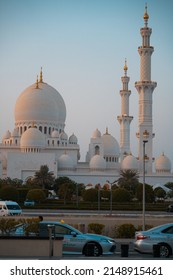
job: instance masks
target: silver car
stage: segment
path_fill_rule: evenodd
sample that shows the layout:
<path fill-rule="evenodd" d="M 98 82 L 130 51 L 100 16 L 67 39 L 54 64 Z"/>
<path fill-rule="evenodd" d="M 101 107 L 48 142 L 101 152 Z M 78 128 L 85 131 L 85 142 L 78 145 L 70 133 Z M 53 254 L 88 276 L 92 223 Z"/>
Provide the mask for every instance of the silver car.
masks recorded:
<path fill-rule="evenodd" d="M 43 221 L 39 223 L 39 232 L 37 233 L 30 232 L 29 235 L 37 235 L 41 237 L 49 237 L 50 233 L 49 229 L 51 225 L 52 231 L 52 237 L 63 237 L 63 254 L 82 254 L 90 256 L 98 256 L 104 254 L 115 254 L 116 245 L 115 240 L 109 237 L 97 234 L 83 233 L 71 226 L 60 222 L 48 221 Z M 12 235 L 16 235 L 20 236 L 25 234 L 25 227 L 27 226 L 23 224 L 18 226 L 15 230 Z"/>
<path fill-rule="evenodd" d="M 146 231 L 142 231 L 136 232 L 135 236 L 134 249 L 139 252 L 142 253 L 153 253 L 153 245 L 159 245 L 160 252 L 160 257 L 168 257 L 173 254 L 173 223 L 169 223 L 152 228 Z"/>

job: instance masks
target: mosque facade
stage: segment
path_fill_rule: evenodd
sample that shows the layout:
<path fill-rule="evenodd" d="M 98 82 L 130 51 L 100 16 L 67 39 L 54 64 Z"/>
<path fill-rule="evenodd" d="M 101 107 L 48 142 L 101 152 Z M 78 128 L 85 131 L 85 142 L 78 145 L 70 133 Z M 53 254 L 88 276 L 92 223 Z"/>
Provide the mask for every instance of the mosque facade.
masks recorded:
<path fill-rule="evenodd" d="M 130 125 L 134 117 L 129 115 L 130 92 L 128 85 L 130 79 L 127 75 L 128 68 L 126 60 L 124 67 L 124 76 L 121 77 L 122 87 L 120 91 L 121 105 L 121 114 L 116 118 L 120 125 L 120 141 L 119 143 L 109 132 L 107 127 L 104 135 L 96 128 L 91 137 L 85 161 L 80 162 L 80 148 L 76 134 L 68 136 L 65 131 L 66 111 L 66 106 L 62 97 L 58 91 L 43 81 L 42 68 L 39 79 L 23 91 L 19 96 L 16 102 L 14 116 L 15 122 L 13 131 L 7 130 L 3 136 L 0 145 L 0 177 L 4 178 L 8 177 L 21 179 L 25 182 L 30 178 L 34 177 L 35 172 L 39 170 L 41 165 L 47 165 L 49 170 L 53 172 L 55 177 L 66 176 L 75 181 L 87 185 L 103 184 L 108 181 L 113 182 L 118 179 L 120 170 L 125 170 L 129 169 L 138 171 L 140 175 L 140 181 L 142 181 L 144 169 L 146 183 L 153 185 L 158 183 L 162 184 L 173 181 L 173 174 L 170 160 L 163 152 L 158 158 L 154 159 L 153 154 L 153 139 L 155 135 L 153 131 L 152 96 L 157 84 L 151 80 L 151 57 L 154 49 L 150 44 L 150 37 L 153 30 L 147 26 L 149 18 L 146 6 L 144 16 L 144 26 L 140 30 L 142 39 L 142 43 L 138 50 L 140 58 L 140 80 L 135 83 L 135 87 L 138 93 L 138 130 L 135 135 L 138 139 L 138 156 L 132 155 L 130 144 Z"/>

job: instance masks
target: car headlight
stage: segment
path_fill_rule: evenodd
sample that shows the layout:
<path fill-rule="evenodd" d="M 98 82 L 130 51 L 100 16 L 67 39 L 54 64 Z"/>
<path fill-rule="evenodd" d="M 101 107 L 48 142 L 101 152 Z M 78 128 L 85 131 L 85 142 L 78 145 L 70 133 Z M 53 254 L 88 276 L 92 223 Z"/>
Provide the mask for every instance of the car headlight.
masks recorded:
<path fill-rule="evenodd" d="M 114 244 L 115 242 L 115 240 L 111 239 L 103 239 L 101 240 L 110 244 Z"/>

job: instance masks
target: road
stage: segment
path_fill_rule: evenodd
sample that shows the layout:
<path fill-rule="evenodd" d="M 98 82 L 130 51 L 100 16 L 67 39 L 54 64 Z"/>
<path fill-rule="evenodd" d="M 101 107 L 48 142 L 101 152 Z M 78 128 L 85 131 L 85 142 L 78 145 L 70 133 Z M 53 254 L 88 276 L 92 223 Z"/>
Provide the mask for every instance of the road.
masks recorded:
<path fill-rule="evenodd" d="M 110 216 L 110 211 L 97 211 L 75 210 L 65 210 L 35 209 L 23 209 L 23 217 L 34 217 L 43 216 L 43 220 L 54 220 L 59 221 L 63 220 L 64 222 L 69 224 L 74 225 L 84 224 L 86 229 L 89 223 L 101 223 L 105 225 L 105 228 L 108 234 L 113 226 L 122 224 L 126 223 L 130 223 L 137 227 L 137 226 L 142 225 L 142 213 L 139 211 L 113 211 Z M 161 212 L 154 212 L 146 212 L 145 219 L 147 225 L 155 226 L 166 223 L 173 223 L 173 213 Z"/>

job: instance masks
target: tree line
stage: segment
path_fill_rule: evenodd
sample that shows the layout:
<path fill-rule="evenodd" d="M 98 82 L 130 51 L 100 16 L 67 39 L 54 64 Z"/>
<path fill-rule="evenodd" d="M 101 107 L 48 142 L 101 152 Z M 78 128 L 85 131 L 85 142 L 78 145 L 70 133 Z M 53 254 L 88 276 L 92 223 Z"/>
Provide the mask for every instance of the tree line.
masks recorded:
<path fill-rule="evenodd" d="M 87 190 L 84 184 L 79 184 L 67 177 L 63 177 L 55 178 L 52 172 L 50 172 L 47 165 L 41 166 L 39 171 L 35 172 L 34 177 L 29 179 L 24 183 L 18 179 L 4 178 L 6 179 L 0 179 L 0 200 L 12 200 L 22 202 L 27 199 L 29 200 L 33 200 L 38 203 L 44 202 L 48 198 L 57 198 L 61 200 L 66 204 L 67 201 L 73 201 L 80 200 L 84 201 L 97 202 L 98 200 L 106 202 L 111 200 L 114 202 L 124 202 L 137 201 L 141 202 L 143 198 L 143 185 L 139 181 L 139 175 L 137 171 L 131 170 L 120 170 L 119 179 L 111 184 L 107 183 L 101 188 L 99 183 Z M 145 184 L 145 195 L 146 193 L 145 201 L 151 203 L 155 201 L 156 197 L 159 199 L 165 199 L 167 193 L 161 188 L 156 188 L 154 191 L 151 185 Z M 165 185 L 172 190 L 169 195 L 173 197 L 173 182 L 169 182 Z"/>

